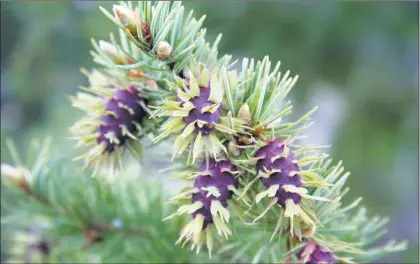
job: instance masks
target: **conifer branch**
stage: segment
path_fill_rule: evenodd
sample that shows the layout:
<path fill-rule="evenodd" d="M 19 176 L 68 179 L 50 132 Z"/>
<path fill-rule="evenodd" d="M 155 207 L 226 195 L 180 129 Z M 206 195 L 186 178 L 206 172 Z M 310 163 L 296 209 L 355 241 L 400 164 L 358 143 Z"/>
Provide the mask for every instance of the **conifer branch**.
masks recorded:
<path fill-rule="evenodd" d="M 51 159 L 39 159 L 30 170 L 7 165 L 3 171 L 16 185 L 8 187 L 21 193 L 16 200 L 24 203 L 5 222 L 12 222 L 31 212 L 49 219 L 50 231 L 58 241 L 67 232 L 80 234 L 84 229 L 91 249 L 98 246 L 98 253 L 105 262 L 132 261 L 167 261 L 187 261 L 196 260 L 195 255 L 173 244 L 188 245 L 198 253 L 204 250 L 214 262 L 220 256 L 233 262 L 340 263 L 367 261 L 407 248 L 405 242 L 390 242 L 379 248 L 369 248 L 385 231 L 386 220 L 379 217 L 367 218 L 365 209 L 358 206 L 360 199 L 349 205 L 342 205 L 341 200 L 348 190 L 344 185 L 350 173 L 345 173 L 341 162 L 334 165 L 324 146 L 302 146 L 299 140 L 312 123 L 311 117 L 316 107 L 295 120 L 291 118 L 293 104 L 285 98 L 299 79 L 288 71 L 280 71 L 280 62 L 273 64 L 267 55 L 262 61 L 245 58 L 240 61 L 242 66 L 236 69 L 229 55 L 219 57 L 217 46 L 220 40 L 220 35 L 212 45 L 205 39 L 206 29 L 202 28 L 204 17 L 195 20 L 192 11 L 187 14 L 180 2 L 161 2 L 141 1 L 136 4 L 123 2 L 113 6 L 112 13 L 101 7 L 101 12 L 119 28 L 119 40 L 112 33 L 109 40 L 92 40 L 93 50 L 91 54 L 98 67 L 92 71 L 82 70 L 89 80 L 89 87 L 81 87 L 81 92 L 70 98 L 74 106 L 86 114 L 70 129 L 79 146 L 87 151 L 77 158 L 85 161 L 85 167 L 93 168 L 93 178 L 72 168 L 72 173 L 58 170 L 59 166 L 39 161 Z M 166 212 L 161 195 L 148 193 L 156 187 L 140 186 L 147 182 L 122 174 L 126 151 L 140 161 L 144 151 L 140 140 L 149 136 L 156 145 L 163 141 L 172 145 L 171 155 L 174 166 L 165 171 L 176 178 L 190 181 L 191 185 L 169 199 L 169 203 L 178 205 Z M 113 225 L 115 219 L 120 220 L 124 227 Z"/>
<path fill-rule="evenodd" d="M 57 151 L 51 152 L 46 150 L 52 148 L 48 142 L 43 142 L 44 148 L 35 150 L 41 154 L 34 159 L 30 157 L 26 160 L 37 160 L 32 164 L 23 163 L 19 168 L 15 165 L 2 164 L 2 187 L 8 192 L 2 193 L 2 209 L 8 213 L 2 220 L 2 225 L 7 225 L 14 228 L 23 229 L 35 227 L 41 227 L 42 239 L 28 231 L 24 233 L 16 233 L 17 243 L 13 243 L 13 236 L 9 238 L 11 249 L 10 261 L 14 260 L 21 262 L 30 255 L 34 255 L 35 246 L 41 243 L 47 243 L 49 250 L 45 262 L 89 262 L 89 258 L 101 258 L 101 262 L 136 262 L 140 259 L 147 262 L 166 262 L 176 259 L 182 262 L 187 261 L 194 261 L 200 257 L 185 250 L 176 249 L 169 241 L 161 241 L 162 237 L 175 239 L 183 220 L 169 227 L 160 221 L 167 209 L 157 184 L 133 177 L 128 177 L 123 181 L 113 184 L 90 176 L 88 171 L 81 171 L 76 169 L 62 158 Z M 31 246 L 31 253 L 25 250 L 26 243 Z M 138 248 L 139 243 L 144 246 Z M 111 256 L 109 251 L 112 246 Z M 32 257 L 30 262 L 35 261 Z"/>

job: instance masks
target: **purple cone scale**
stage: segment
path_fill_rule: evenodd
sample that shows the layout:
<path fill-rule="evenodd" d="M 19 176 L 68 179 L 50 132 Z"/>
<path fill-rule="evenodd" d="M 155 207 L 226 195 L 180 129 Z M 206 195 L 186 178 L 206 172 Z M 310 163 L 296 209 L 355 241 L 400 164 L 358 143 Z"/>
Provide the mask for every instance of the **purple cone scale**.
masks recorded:
<path fill-rule="evenodd" d="M 211 88 L 207 87 L 199 87 L 200 92 L 199 96 L 194 97 L 190 101 L 194 106 L 195 108 L 191 110 L 188 114 L 188 116 L 184 117 L 184 120 L 187 125 L 198 120 L 204 121 L 208 123 L 199 128 L 198 124 L 195 124 L 195 134 L 201 132 L 203 136 L 208 136 L 212 132 L 214 128 L 214 124 L 219 123 L 221 112 L 221 107 L 219 106 L 217 110 L 213 113 L 207 112 L 202 113 L 202 109 L 205 107 L 214 105 L 214 103 L 208 100 L 210 93 Z"/>
<path fill-rule="evenodd" d="M 238 184 L 237 180 L 231 172 L 224 170 L 228 170 L 232 171 L 235 170 L 235 166 L 228 161 L 221 161 L 217 162 L 211 159 L 209 162 L 208 168 L 205 160 L 200 168 L 200 172 L 206 171 L 210 172 L 206 175 L 200 175 L 195 179 L 194 188 L 200 189 L 198 190 L 200 191 L 192 195 L 192 203 L 199 201 L 203 203 L 203 207 L 193 213 L 192 214 L 193 218 L 200 214 L 204 216 L 204 220 L 203 229 L 209 224 L 213 223 L 213 219 L 210 208 L 213 200 L 217 200 L 226 208 L 228 204 L 228 200 L 233 196 L 233 192 L 228 189 L 228 186 L 233 186 L 236 188 Z M 219 191 L 220 195 L 218 198 L 212 195 L 208 196 L 208 192 L 200 188 L 204 188 L 209 187 L 214 186 Z"/>
<path fill-rule="evenodd" d="M 286 146 L 282 140 L 276 139 L 258 150 L 254 156 L 259 158 L 259 159 L 256 165 L 257 172 L 265 172 L 273 170 L 280 170 L 280 172 L 272 172 L 268 178 L 262 178 L 262 182 L 265 187 L 268 188 L 273 185 L 279 185 L 280 188 L 277 190 L 276 195 L 279 204 L 285 208 L 285 204 L 286 200 L 291 199 L 293 200 L 295 204 L 299 204 L 301 199 L 300 194 L 288 192 L 281 188 L 284 185 L 293 185 L 296 187 L 302 187 L 301 177 L 296 173 L 291 176 L 289 174 L 293 171 L 299 173 L 300 169 L 291 150 L 289 148 L 288 154 L 284 157 L 279 158 L 272 160 L 275 156 L 281 155 L 284 151 Z"/>
<path fill-rule="evenodd" d="M 302 261 L 306 261 L 305 264 L 335 264 L 336 262 L 335 258 L 332 252 L 329 251 L 324 248 L 323 247 L 312 242 L 308 242 L 302 249 L 299 253 L 299 257 Z"/>
<path fill-rule="evenodd" d="M 108 100 L 105 106 L 105 111 L 114 113 L 106 113 L 101 119 L 101 124 L 98 128 L 99 136 L 97 139 L 98 144 L 105 142 L 106 144 L 105 152 L 112 152 L 119 146 L 124 144 L 129 137 L 123 134 L 123 126 L 132 134 L 136 134 L 137 130 L 135 123 L 141 123 L 146 114 L 140 103 L 145 100 L 139 95 L 139 93 L 135 86 L 131 86 L 127 89 L 117 89 L 114 93 L 112 98 Z M 113 142 L 105 136 L 110 133 L 113 133 L 114 137 L 119 140 L 119 144 Z"/>

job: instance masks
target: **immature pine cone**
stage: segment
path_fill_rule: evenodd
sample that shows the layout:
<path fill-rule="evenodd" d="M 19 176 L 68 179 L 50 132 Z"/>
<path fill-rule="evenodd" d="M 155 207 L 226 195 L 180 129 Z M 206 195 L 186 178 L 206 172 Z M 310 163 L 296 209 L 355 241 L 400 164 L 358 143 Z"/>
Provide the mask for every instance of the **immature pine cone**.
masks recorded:
<path fill-rule="evenodd" d="M 142 124 L 147 114 L 146 110 L 146 101 L 141 95 L 139 90 L 134 86 L 123 87 L 116 85 L 112 85 L 112 87 L 95 87 L 91 89 L 101 89 L 103 96 L 94 95 L 86 93 L 78 93 L 77 96 L 72 98 L 73 106 L 85 111 L 86 115 L 77 122 L 71 129 L 72 134 L 79 140 L 78 146 L 87 146 L 92 148 L 80 157 L 84 159 L 87 165 L 96 164 L 97 169 L 102 162 L 106 165 L 119 166 L 120 155 L 122 154 L 122 146 L 125 146 L 133 154 L 137 156 L 140 155 L 140 146 L 137 138 L 141 129 Z M 126 144 L 129 139 L 130 143 Z"/>
<path fill-rule="evenodd" d="M 190 70 L 185 80 L 175 76 L 176 85 L 172 88 L 177 91 L 177 96 L 170 97 L 163 102 L 152 115 L 158 117 L 169 116 L 168 121 L 161 126 L 161 134 L 154 139 L 155 143 L 171 135 L 175 135 L 176 139 L 174 143 L 174 155 L 180 155 L 187 149 L 190 144 L 193 144 L 192 153 L 192 164 L 202 153 L 214 157 L 222 150 L 227 153 L 226 147 L 221 143 L 217 132 L 231 134 L 237 133 L 232 127 L 231 122 L 238 123 L 234 119 L 222 115 L 222 103 L 224 90 L 217 70 L 209 71 L 201 67 L 198 73 L 193 74 Z"/>
<path fill-rule="evenodd" d="M 226 239 L 232 233 L 227 224 L 230 216 L 229 212 L 226 208 L 228 205 L 228 201 L 232 196 L 234 192 L 237 193 L 238 182 L 234 175 L 236 167 L 228 161 L 217 161 L 210 159 L 208 163 L 205 159 L 200 168 L 200 173 L 196 176 L 194 186 L 192 189 L 178 195 L 175 197 L 183 199 L 192 194 L 191 203 L 180 207 L 176 212 L 165 219 L 169 219 L 177 215 L 186 214 L 191 214 L 193 219 L 181 231 L 177 244 L 183 241 L 183 245 L 187 242 L 191 240 L 192 244 L 192 249 L 196 246 L 202 244 L 203 240 L 206 240 L 210 255 L 213 243 L 212 226 L 215 227 L 219 236 L 223 235 Z M 196 248 L 199 250 L 200 246 Z"/>
<path fill-rule="evenodd" d="M 140 104 L 145 100 L 140 96 L 138 90 L 133 86 L 131 86 L 126 89 L 118 89 L 114 92 L 113 97 L 109 99 L 105 106 L 105 114 L 101 119 L 101 123 L 98 128 L 99 135 L 97 139 L 98 144 L 105 143 L 106 145 L 105 151 L 110 152 L 114 151 L 116 147 L 123 145 L 129 137 L 129 134 L 136 134 L 137 130 L 136 123 L 140 124 L 146 113 Z"/>
<path fill-rule="evenodd" d="M 289 192 L 283 187 L 287 186 L 302 187 L 301 178 L 299 174 L 300 169 L 293 154 L 284 143 L 283 141 L 276 139 L 258 150 L 255 155 L 259 159 L 256 165 L 257 172 L 261 172 L 269 175 L 266 177 L 262 177 L 262 182 L 267 189 L 277 189 L 275 195 L 278 204 L 285 208 L 287 203 L 299 204 L 301 199 L 301 194 L 294 192 Z"/>
<path fill-rule="evenodd" d="M 301 231 L 299 225 L 293 225 L 295 216 L 310 226 L 315 226 L 317 220 L 313 213 L 307 205 L 301 203 L 302 198 L 325 201 L 331 201 L 322 197 L 309 195 L 307 190 L 304 185 L 300 174 L 304 175 L 299 166 L 294 154 L 284 141 L 279 139 L 275 139 L 258 150 L 255 155 L 258 160 L 256 164 L 256 168 L 258 175 L 266 189 L 255 196 L 258 204 L 264 197 L 268 197 L 272 199 L 270 205 L 254 221 L 261 219 L 277 202 L 284 210 L 284 215 L 289 221 L 289 231 L 293 234 L 297 234 L 301 235 Z"/>
<path fill-rule="evenodd" d="M 213 223 L 212 204 L 217 203 L 226 208 L 228 204 L 228 200 L 232 197 L 232 192 L 228 186 L 232 186 L 237 187 L 238 183 L 231 171 L 235 169 L 234 165 L 227 161 L 223 161 L 215 162 L 214 160 L 210 160 L 208 169 L 206 171 L 206 162 L 204 161 L 200 169 L 201 172 L 208 172 L 208 174 L 198 176 L 195 181 L 194 185 L 199 191 L 192 196 L 192 203 L 199 202 L 203 203 L 203 207 L 192 213 L 193 219 L 200 215 L 204 216 L 203 229 L 207 227 L 207 225 Z"/>

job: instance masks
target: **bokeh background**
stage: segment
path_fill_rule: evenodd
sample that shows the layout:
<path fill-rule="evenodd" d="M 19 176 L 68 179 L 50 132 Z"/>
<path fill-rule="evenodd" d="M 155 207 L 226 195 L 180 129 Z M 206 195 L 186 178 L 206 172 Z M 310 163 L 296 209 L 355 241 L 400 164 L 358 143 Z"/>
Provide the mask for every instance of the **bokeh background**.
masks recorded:
<path fill-rule="evenodd" d="M 332 144 L 331 153 L 336 160 L 344 160 L 346 168 L 352 172 L 349 183 L 351 189 L 346 201 L 362 195 L 371 213 L 390 216 L 389 232 L 381 241 L 391 239 L 408 239 L 410 243 L 406 252 L 388 257 L 379 262 L 410 263 L 418 262 L 418 194 L 418 144 L 419 19 L 419 7 L 417 2 L 225 2 L 197 2 L 185 2 L 186 8 L 194 8 L 196 16 L 207 14 L 204 26 L 208 28 L 208 38 L 213 40 L 219 32 L 223 33 L 220 54 L 229 53 L 238 58 L 247 57 L 262 59 L 264 55 L 269 55 L 272 61 L 282 60 L 282 69 L 300 75 L 298 83 L 290 94 L 290 99 L 294 100 L 296 115 L 300 114 L 316 105 L 321 106 L 314 117 L 316 122 L 307 132 L 307 143 Z M 46 135 L 53 135 L 63 151 L 70 151 L 73 142 L 68 137 L 67 129 L 82 113 L 72 108 L 66 97 L 75 93 L 77 86 L 88 83 L 79 71 L 80 66 L 88 68 L 93 66 L 89 52 L 91 39 L 109 38 L 109 32 L 117 30 L 98 10 L 99 4 L 110 9 L 112 2 L 1 2 L 1 161 L 10 160 L 4 142 L 7 137 L 14 138 L 23 152 L 29 140 L 35 137 L 42 138 Z"/>

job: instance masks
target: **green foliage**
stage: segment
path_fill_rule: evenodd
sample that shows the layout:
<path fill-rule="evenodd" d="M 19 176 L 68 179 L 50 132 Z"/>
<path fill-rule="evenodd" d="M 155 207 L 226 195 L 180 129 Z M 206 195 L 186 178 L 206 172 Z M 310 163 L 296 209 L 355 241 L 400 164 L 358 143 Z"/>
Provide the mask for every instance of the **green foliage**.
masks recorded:
<path fill-rule="evenodd" d="M 173 246 L 173 242 L 176 238 L 183 221 L 182 217 L 170 225 L 161 221 L 169 208 L 164 205 L 165 196 L 158 182 L 136 177 L 122 172 L 118 180 L 111 182 L 90 176 L 90 170 L 78 170 L 70 163 L 58 155 L 59 153 L 51 147 L 49 142 L 38 142 L 37 147 L 30 149 L 31 153 L 24 165 L 28 167 L 30 172 L 26 176 L 25 180 L 28 184 L 29 192 L 23 192 L 21 188 L 7 177 L 2 177 L 2 187 L 7 186 L 6 192 L 2 194 L 2 209 L 7 211 L 7 216 L 2 217 L 2 225 L 8 225 L 20 230 L 26 230 L 29 238 L 32 230 L 35 226 L 40 229 L 50 248 L 50 252 L 43 261 L 54 262 L 110 262 L 115 263 L 140 262 L 159 262 L 163 263 L 172 262 L 182 263 L 189 262 L 198 262 L 200 258 L 186 249 L 182 250 Z M 21 262 L 26 255 L 10 255 L 11 259 Z M 4 201 L 4 196 L 10 196 L 11 205 Z M 15 247 L 24 247 L 24 243 L 15 245 Z M 32 243 L 40 243 L 35 239 Z"/>
<path fill-rule="evenodd" d="M 310 118 L 315 109 L 294 121 L 285 117 L 291 113 L 292 105 L 284 99 L 298 79 L 280 71 L 280 62 L 272 69 L 268 56 L 262 61 L 242 60 L 242 69 L 234 70 L 229 55 L 218 59 L 219 36 L 212 46 L 204 39 L 206 30 L 201 28 L 203 18 L 196 21 L 191 12 L 185 17 L 181 2 L 139 2 L 138 6 L 123 2 L 113 6 L 114 15 L 101 8 L 106 17 L 119 27 L 119 44 L 111 33 L 110 42 L 92 41 L 94 50 L 91 54 L 100 71 L 85 71 L 91 86 L 80 88 L 92 94 L 79 93 L 73 104 L 86 112 L 86 116 L 79 120 L 72 130 L 79 141 L 78 145 L 94 145 L 83 157 L 88 167 L 95 163 L 94 177 L 69 165 L 64 169 L 56 159 L 49 160 L 44 148 L 28 172 L 16 158 L 17 168 L 5 164 L 1 171 L 9 178 L 5 184 L 19 206 L 4 204 L 8 215 L 1 223 L 20 225 L 27 228 L 35 223 L 42 228 L 46 240 L 44 244 L 30 242 L 32 248 L 41 249 L 46 242 L 52 249 L 43 255 L 48 261 L 131 262 L 165 262 L 170 261 L 193 262 L 204 257 L 172 245 L 180 231 L 177 244 L 183 241 L 182 247 L 191 241 L 191 248 L 199 252 L 205 240 L 211 258 L 211 250 L 216 249 L 215 262 L 219 257 L 234 262 L 309 261 L 313 250 L 324 250 L 329 258 L 339 262 L 368 261 L 406 248 L 406 243 L 390 242 L 383 247 L 368 249 L 384 232 L 385 220 L 378 217 L 368 218 L 363 208 L 357 210 L 360 199 L 348 206 L 343 206 L 340 200 L 348 191 L 344 186 L 348 173 L 344 174 L 341 165 L 331 166 L 326 154 L 319 151 L 324 146 L 305 146 L 300 144 L 301 133 L 311 124 Z M 155 182 L 148 183 L 136 177 L 134 172 L 121 171 L 124 150 L 128 149 L 138 157 L 143 152 L 139 142 L 150 135 L 155 143 L 168 137 L 170 145 L 174 137 L 172 156 L 181 156 L 175 160 L 177 177 L 195 181 L 193 185 L 169 200 L 181 205 L 171 217 L 191 213 L 193 218 L 185 222 L 183 216 L 164 224 L 160 220 L 175 208 L 166 209 Z M 150 118 L 135 116 L 139 104 Z M 127 99 L 128 94 L 135 94 L 139 100 Z M 219 178 L 218 183 L 203 184 L 202 181 L 214 181 Z M 226 181 L 229 174 L 230 184 L 221 182 Z M 219 243 L 212 243 L 214 235 Z"/>

